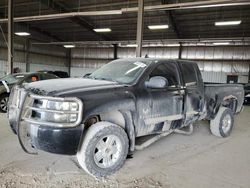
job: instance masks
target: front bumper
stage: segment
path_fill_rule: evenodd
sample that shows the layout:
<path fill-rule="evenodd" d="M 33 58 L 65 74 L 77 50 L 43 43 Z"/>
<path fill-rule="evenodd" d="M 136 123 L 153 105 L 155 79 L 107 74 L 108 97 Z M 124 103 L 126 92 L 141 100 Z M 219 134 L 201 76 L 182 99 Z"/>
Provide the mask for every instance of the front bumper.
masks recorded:
<path fill-rule="evenodd" d="M 27 122 L 25 117 L 30 116 L 31 112 L 27 110 L 29 106 L 33 104 L 33 99 L 29 97 L 27 92 L 23 89 L 19 88 L 15 88 L 12 92 L 10 98 L 8 116 L 10 125 L 13 132 L 17 134 L 20 143 L 25 152 L 32 154 L 36 154 L 37 150 L 41 150 L 52 153 L 70 155 L 75 155 L 77 152 L 78 146 L 80 142 L 84 127 L 84 125 L 79 123 L 80 124 L 73 127 L 62 128 L 64 127 L 55 127 L 37 123 L 37 122 L 33 123 L 28 121 Z"/>
<path fill-rule="evenodd" d="M 21 126 L 26 128 L 24 132 L 20 129 L 18 132 L 19 134 L 20 142 L 24 150 L 28 153 L 36 153 L 36 150 L 41 150 L 52 153 L 58 154 L 71 155 L 75 155 L 77 152 L 78 146 L 80 142 L 84 127 L 85 126 L 80 126 L 73 128 L 57 128 L 28 124 L 30 123 L 22 123 Z"/>

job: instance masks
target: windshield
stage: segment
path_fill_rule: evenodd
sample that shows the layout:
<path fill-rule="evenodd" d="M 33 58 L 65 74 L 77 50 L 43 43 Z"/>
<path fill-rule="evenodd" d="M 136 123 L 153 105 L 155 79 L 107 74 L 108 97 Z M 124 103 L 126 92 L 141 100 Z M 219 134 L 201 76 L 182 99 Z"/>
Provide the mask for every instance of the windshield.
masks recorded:
<path fill-rule="evenodd" d="M 0 77 L 0 81 L 6 81 L 7 84 L 14 84 L 18 82 L 20 80 L 24 78 L 24 75 L 18 74 L 16 75 L 8 75 L 1 78 Z"/>
<path fill-rule="evenodd" d="M 87 77 L 94 79 L 99 79 L 112 81 L 124 84 L 130 84 L 134 82 L 141 74 L 151 62 L 152 61 L 128 60 L 115 60 L 103 66 L 99 69 L 94 72 L 89 76 Z"/>

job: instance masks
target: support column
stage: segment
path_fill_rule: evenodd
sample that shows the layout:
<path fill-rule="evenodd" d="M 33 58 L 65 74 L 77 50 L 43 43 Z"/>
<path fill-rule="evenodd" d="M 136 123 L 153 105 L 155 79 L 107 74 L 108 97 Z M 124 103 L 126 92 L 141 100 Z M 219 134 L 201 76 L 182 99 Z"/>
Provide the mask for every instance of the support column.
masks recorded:
<path fill-rule="evenodd" d="M 30 63 L 29 59 L 30 51 L 30 43 L 29 39 L 26 39 L 25 48 L 25 60 L 26 68 L 26 72 L 30 72 Z"/>
<path fill-rule="evenodd" d="M 66 55 L 66 59 L 68 68 L 68 73 L 70 77 L 71 74 L 71 49 L 67 49 Z"/>
<path fill-rule="evenodd" d="M 178 59 L 181 59 L 182 51 L 182 43 L 180 41 L 179 45 L 180 43 L 179 50 Z"/>
<path fill-rule="evenodd" d="M 118 46 L 117 44 L 113 44 L 114 49 L 113 53 L 114 51 L 114 60 L 118 58 L 117 54 L 117 50 Z"/>
<path fill-rule="evenodd" d="M 248 83 L 250 83 L 250 62 L 249 64 L 249 70 L 248 79 Z"/>
<path fill-rule="evenodd" d="M 8 0 L 8 58 L 7 73 L 9 74 L 13 73 L 13 56 L 14 52 L 13 41 L 14 37 L 13 30 L 14 21 L 13 23 L 13 0 Z"/>
<path fill-rule="evenodd" d="M 144 9 L 144 0 L 138 0 L 138 9 L 137 26 L 137 34 L 136 38 L 137 37 L 136 42 L 137 46 L 136 49 L 136 57 L 141 57 L 142 51 L 142 47 L 143 31 L 143 25 Z"/>

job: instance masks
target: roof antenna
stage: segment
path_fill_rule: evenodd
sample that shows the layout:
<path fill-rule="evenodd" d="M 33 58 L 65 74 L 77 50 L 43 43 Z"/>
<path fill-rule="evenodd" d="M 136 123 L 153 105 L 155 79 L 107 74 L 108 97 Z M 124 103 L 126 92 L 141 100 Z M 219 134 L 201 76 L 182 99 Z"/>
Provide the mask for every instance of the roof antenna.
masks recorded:
<path fill-rule="evenodd" d="M 149 58 L 148 53 L 147 55 L 146 53 L 145 58 Z"/>

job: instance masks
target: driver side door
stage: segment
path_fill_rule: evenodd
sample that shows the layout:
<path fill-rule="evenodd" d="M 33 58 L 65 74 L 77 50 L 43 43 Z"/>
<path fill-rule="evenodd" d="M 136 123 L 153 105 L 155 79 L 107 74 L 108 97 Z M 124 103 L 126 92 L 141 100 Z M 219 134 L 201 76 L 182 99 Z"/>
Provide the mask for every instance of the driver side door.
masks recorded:
<path fill-rule="evenodd" d="M 178 68 L 174 62 L 168 62 L 166 63 L 162 63 L 156 66 L 149 75 L 146 81 L 153 77 L 158 76 L 166 78 L 169 84 L 165 87 L 161 88 L 146 87 L 144 92 L 148 99 L 147 104 L 148 108 L 147 109 L 147 113 L 145 113 L 145 109 L 141 109 L 141 114 L 145 124 L 145 128 L 143 134 L 145 135 L 157 132 L 165 131 L 170 129 L 171 122 L 175 120 L 183 119 L 183 96 L 184 90 L 180 89 L 180 82 Z M 145 108 L 145 104 L 143 107 Z"/>

